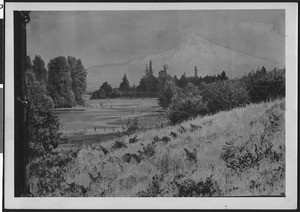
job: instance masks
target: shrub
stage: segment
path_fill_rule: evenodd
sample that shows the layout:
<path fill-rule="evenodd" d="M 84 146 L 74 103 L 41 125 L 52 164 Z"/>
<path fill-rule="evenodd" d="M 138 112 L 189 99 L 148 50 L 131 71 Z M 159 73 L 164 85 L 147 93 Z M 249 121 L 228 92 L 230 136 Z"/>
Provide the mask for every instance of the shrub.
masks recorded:
<path fill-rule="evenodd" d="M 177 197 L 191 197 L 214 196 L 220 196 L 220 190 L 218 184 L 209 177 L 202 181 L 196 181 L 182 174 L 179 174 L 174 177 L 172 181 L 167 180 L 167 182 L 163 180 L 163 175 L 159 176 L 157 175 L 153 176 L 152 180 L 150 184 L 146 190 L 138 192 L 137 195 L 139 197 L 156 197 L 165 196 L 165 194 L 169 194 L 170 196 Z"/>
<path fill-rule="evenodd" d="M 132 159 L 136 161 L 138 163 L 142 162 L 141 161 L 141 157 L 136 154 L 126 153 L 122 158 L 125 162 L 129 163 L 133 160 Z"/>
<path fill-rule="evenodd" d="M 250 103 L 249 99 L 248 92 L 244 84 L 241 80 L 236 79 L 234 80 L 220 81 L 215 83 L 209 84 L 206 86 L 205 90 L 201 93 L 203 96 L 203 101 L 207 102 L 207 106 L 210 113 L 215 113 L 219 111 L 225 110 L 229 110 L 233 108 L 241 106 L 245 106 L 246 104 Z"/>
<path fill-rule="evenodd" d="M 46 196 L 66 196 L 67 193 L 70 193 L 70 189 L 66 182 L 63 175 L 69 171 L 69 164 L 74 161 L 78 153 L 79 149 L 72 149 L 67 151 L 63 151 L 60 153 L 57 152 L 47 153 L 38 158 L 31 160 L 30 164 L 31 190 L 32 194 L 39 197 Z M 72 193 L 76 193 L 73 190 Z M 77 195 L 80 196 L 81 194 Z"/>
<path fill-rule="evenodd" d="M 272 108 L 268 109 L 265 113 L 262 120 L 259 121 L 252 123 L 252 125 L 257 125 L 256 127 L 260 129 L 260 132 L 251 133 L 248 139 L 244 143 L 240 141 L 237 142 L 238 138 L 227 142 L 223 147 L 223 151 L 221 157 L 225 162 L 227 167 L 235 171 L 241 172 L 249 168 L 258 167 L 261 161 L 268 159 L 272 163 L 281 161 L 281 164 L 284 164 L 285 156 L 285 149 L 283 145 L 274 145 L 274 137 L 279 130 L 283 121 L 283 113 L 278 111 L 280 106 L 276 103 Z"/>
<path fill-rule="evenodd" d="M 112 90 L 109 97 L 112 98 L 118 98 L 122 96 L 122 92 L 116 88 L 112 89 Z"/>
<path fill-rule="evenodd" d="M 173 181 L 172 183 L 177 187 L 177 191 L 179 191 L 173 196 L 180 197 L 190 197 L 209 196 L 219 196 L 220 192 L 218 184 L 211 179 L 211 177 L 206 177 L 205 181 L 201 181 L 197 182 L 183 175 L 178 175 L 176 176 L 175 176 Z"/>
<path fill-rule="evenodd" d="M 139 140 L 141 139 L 137 139 L 137 135 L 133 136 L 135 137 L 129 138 L 129 143 L 132 144 L 130 143 L 135 143 Z"/>
<path fill-rule="evenodd" d="M 160 95 L 158 100 L 158 104 L 163 108 L 166 109 L 171 103 L 172 98 L 176 95 L 177 95 L 176 88 L 176 87 L 173 81 L 169 80 L 171 81 L 167 81 Z"/>
<path fill-rule="evenodd" d="M 127 148 L 127 145 L 123 142 L 124 141 L 116 140 L 114 144 L 113 144 L 111 148 L 114 150 L 123 148 Z"/>
<path fill-rule="evenodd" d="M 246 87 L 249 92 L 249 95 L 251 102 L 257 103 L 263 101 L 276 98 L 281 98 L 285 96 L 285 69 L 281 70 L 277 70 L 275 69 L 269 72 L 267 72 L 263 67 L 262 69 L 255 72 L 250 73 L 246 76 L 241 79 L 245 82 Z"/>
<path fill-rule="evenodd" d="M 128 120 L 126 124 L 127 128 L 127 134 L 132 134 L 136 132 L 139 128 L 138 123 L 138 118 L 134 117 L 136 118 L 130 119 Z"/>
<path fill-rule="evenodd" d="M 141 150 L 143 151 L 139 150 L 140 155 L 145 155 L 147 157 L 151 157 L 155 155 L 155 147 L 151 144 L 150 143 L 146 146 L 143 146 L 143 150 Z"/>
<path fill-rule="evenodd" d="M 157 197 L 161 196 L 161 193 L 162 191 L 160 187 L 160 183 L 162 179 L 157 175 L 156 175 L 152 177 L 152 181 L 148 188 L 144 191 L 141 191 L 137 193 L 137 196 L 140 197 Z"/>
<path fill-rule="evenodd" d="M 190 162 L 197 162 L 197 152 L 195 148 L 193 151 L 194 152 L 189 151 L 188 149 L 184 148 L 185 153 L 187 158 Z"/>
<path fill-rule="evenodd" d="M 166 143 L 172 140 L 171 139 L 171 138 L 167 136 L 164 136 L 164 138 L 163 136 L 161 140 Z"/>
<path fill-rule="evenodd" d="M 171 124 L 176 124 L 189 119 L 195 117 L 199 115 L 204 115 L 208 112 L 207 107 L 207 105 L 202 101 L 202 97 L 199 95 L 196 96 L 178 97 L 177 98 L 172 100 L 172 102 L 167 111 L 167 115 L 169 120 L 170 120 Z"/>

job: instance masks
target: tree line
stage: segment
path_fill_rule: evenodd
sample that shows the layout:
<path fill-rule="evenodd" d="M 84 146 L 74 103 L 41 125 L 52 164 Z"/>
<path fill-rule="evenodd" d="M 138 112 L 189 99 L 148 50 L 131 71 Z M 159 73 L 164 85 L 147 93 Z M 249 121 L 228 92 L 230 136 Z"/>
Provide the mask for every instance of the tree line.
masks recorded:
<path fill-rule="evenodd" d="M 130 86 L 130 84 L 126 74 L 125 73 L 120 84 L 118 88 L 113 88 L 108 82 L 104 82 L 97 90 L 92 93 L 91 99 L 103 99 L 107 98 L 130 97 L 159 97 L 163 88 L 168 81 L 173 81 L 174 85 L 180 88 L 184 89 L 187 84 L 191 83 L 197 86 L 212 83 L 218 81 L 223 81 L 228 79 L 228 78 L 224 70 L 222 73 L 217 75 L 208 75 L 204 77 L 198 76 L 198 71 L 196 66 L 194 72 L 195 72 L 194 76 L 186 76 L 186 73 L 183 73 L 179 79 L 176 75 L 172 76 L 167 72 L 168 68 L 168 65 L 163 65 L 162 70 L 158 71 L 158 75 L 157 78 L 154 74 L 152 65 L 152 61 L 150 59 L 149 64 L 146 64 L 145 73 L 143 77 L 141 78 L 138 86 Z"/>
<path fill-rule="evenodd" d="M 68 57 L 60 56 L 54 58 L 49 61 L 46 68 L 44 60 L 40 56 L 36 55 L 33 60 L 27 55 L 25 80 L 28 90 L 28 98 L 29 105 L 28 110 L 29 146 L 29 156 L 33 158 L 51 151 L 51 150 L 56 148 L 61 138 L 61 133 L 59 133 L 59 120 L 54 111 L 55 108 L 66 107 L 71 107 L 75 105 L 83 105 L 84 103 L 83 94 L 85 93 L 86 85 L 86 75 L 87 73 L 80 59 L 69 56 Z"/>
<path fill-rule="evenodd" d="M 168 118 L 171 124 L 176 124 L 194 117 L 201 115 L 213 114 L 222 111 L 230 110 L 237 107 L 242 107 L 250 103 L 257 103 L 285 97 L 285 69 L 274 69 L 270 71 L 266 71 L 265 67 L 262 68 L 247 74 L 242 77 L 233 79 L 221 80 L 212 83 L 204 84 L 197 86 L 190 82 L 183 89 L 177 86 L 171 81 L 168 82 L 164 88 L 159 98 L 159 104 L 166 109 Z"/>
<path fill-rule="evenodd" d="M 51 97 L 54 102 L 55 108 L 67 107 L 71 107 L 77 105 L 83 105 L 84 101 L 83 96 L 87 87 L 86 83 L 86 79 L 87 71 L 82 63 L 81 59 L 70 56 L 67 57 L 61 56 L 56 57 L 50 60 L 46 68 L 44 60 L 40 56 L 36 55 L 32 61 L 28 55 L 27 58 L 27 70 L 35 75 L 35 80 L 46 85 L 46 93 Z"/>

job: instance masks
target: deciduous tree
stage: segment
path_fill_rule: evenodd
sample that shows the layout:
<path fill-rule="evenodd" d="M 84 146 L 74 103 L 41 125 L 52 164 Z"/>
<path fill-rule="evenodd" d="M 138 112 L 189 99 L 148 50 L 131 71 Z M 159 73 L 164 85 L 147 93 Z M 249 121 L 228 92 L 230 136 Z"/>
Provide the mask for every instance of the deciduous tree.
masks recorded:
<path fill-rule="evenodd" d="M 75 96 L 72 90 L 72 80 L 69 68 L 68 67 L 67 60 L 66 58 L 62 56 L 58 56 L 53 59 L 50 60 L 48 64 L 48 72 L 49 70 L 47 89 L 51 98 L 53 99 L 56 108 L 57 107 L 72 107 L 75 103 Z"/>

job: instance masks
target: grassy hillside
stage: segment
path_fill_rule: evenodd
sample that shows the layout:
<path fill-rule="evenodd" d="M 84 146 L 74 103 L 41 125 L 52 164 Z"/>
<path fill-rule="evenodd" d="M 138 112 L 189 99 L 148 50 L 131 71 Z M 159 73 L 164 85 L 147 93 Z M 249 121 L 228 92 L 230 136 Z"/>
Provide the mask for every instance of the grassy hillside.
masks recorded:
<path fill-rule="evenodd" d="M 226 112 L 222 112 L 212 116 L 199 117 L 176 126 L 172 126 L 157 130 L 151 130 L 103 143 L 91 144 L 66 150 L 60 150 L 51 155 L 46 155 L 32 162 L 31 191 L 34 196 L 166 196 L 230 196 L 285 195 L 285 103 L 283 99 L 271 102 L 249 105 L 244 108 L 239 108 Z"/>

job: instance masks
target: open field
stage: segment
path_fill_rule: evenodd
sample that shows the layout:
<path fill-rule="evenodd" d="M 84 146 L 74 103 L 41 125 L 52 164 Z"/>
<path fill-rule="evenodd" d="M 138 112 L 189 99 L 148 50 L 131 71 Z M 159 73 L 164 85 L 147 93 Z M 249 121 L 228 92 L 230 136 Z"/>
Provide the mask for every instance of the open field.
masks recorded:
<path fill-rule="evenodd" d="M 162 129 L 154 129 L 101 143 L 87 144 L 80 146 L 57 150 L 54 156 L 46 155 L 42 158 L 37 159 L 39 166 L 31 176 L 31 192 L 36 196 L 85 196 L 102 197 L 107 196 L 116 197 L 127 196 L 150 197 L 186 197 L 209 196 L 285 196 L 285 99 L 270 102 L 249 105 L 243 108 L 237 108 L 230 111 L 221 112 L 212 116 L 199 117 L 174 126 L 168 126 Z M 47 164 L 52 164 L 48 172 L 41 171 L 45 167 L 40 162 Z"/>
<path fill-rule="evenodd" d="M 153 98 L 138 98 L 136 99 L 122 98 L 115 99 L 87 100 L 87 106 L 68 109 L 59 109 L 55 111 L 61 122 L 61 131 L 64 137 L 65 143 L 69 143 L 76 144 L 84 142 L 98 142 L 103 140 L 99 138 L 114 137 L 118 137 L 122 133 L 126 131 L 126 124 L 129 119 L 137 117 L 139 124 L 139 128 L 143 130 L 158 128 L 167 122 L 163 115 L 163 112 L 157 104 L 157 99 Z"/>

